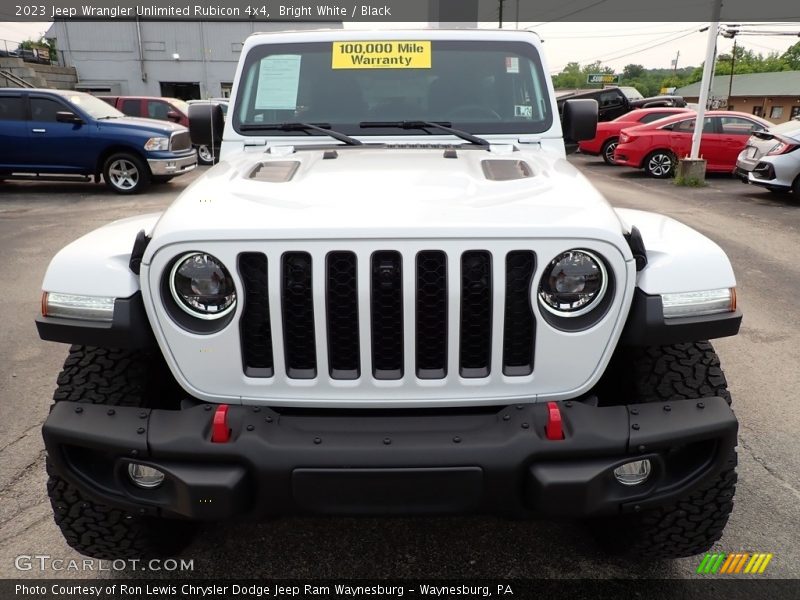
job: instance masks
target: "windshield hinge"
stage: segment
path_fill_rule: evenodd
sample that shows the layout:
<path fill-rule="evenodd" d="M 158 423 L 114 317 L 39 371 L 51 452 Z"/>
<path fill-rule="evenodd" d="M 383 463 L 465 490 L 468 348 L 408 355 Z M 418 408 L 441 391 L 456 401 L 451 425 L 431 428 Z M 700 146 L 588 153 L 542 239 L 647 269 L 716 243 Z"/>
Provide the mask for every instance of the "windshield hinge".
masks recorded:
<path fill-rule="evenodd" d="M 249 147 L 262 147 L 267 145 L 266 139 L 255 139 L 253 140 L 246 140 L 243 142 L 243 146 L 245 149 Z"/>

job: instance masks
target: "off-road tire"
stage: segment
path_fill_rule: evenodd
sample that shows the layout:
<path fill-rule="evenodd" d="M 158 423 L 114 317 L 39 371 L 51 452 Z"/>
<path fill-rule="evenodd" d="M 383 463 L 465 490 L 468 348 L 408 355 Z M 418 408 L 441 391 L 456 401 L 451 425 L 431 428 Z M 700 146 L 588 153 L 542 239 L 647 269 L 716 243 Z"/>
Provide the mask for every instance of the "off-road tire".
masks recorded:
<path fill-rule="evenodd" d="M 99 559 L 140 559 L 175 555 L 190 542 L 196 525 L 184 521 L 135 516 L 84 497 L 78 489 L 57 474 L 48 459 L 46 463 L 48 475 L 47 489 L 56 522 L 68 544 L 82 554 Z M 58 379 L 58 386 L 54 395 L 54 402 L 72 402 L 135 407 L 161 405 L 170 391 L 171 376 L 164 372 L 163 359 L 137 351 L 72 346 Z"/>
<path fill-rule="evenodd" d="M 601 155 L 605 163 L 612 166 L 617 164 L 616 163 L 613 157 L 614 150 L 618 144 L 619 140 L 616 136 L 605 141 L 601 149 Z"/>
<path fill-rule="evenodd" d="M 736 454 L 734 450 L 721 473 L 695 491 L 671 505 L 634 514 L 595 520 L 590 525 L 599 543 L 605 550 L 633 558 L 650 559 L 669 559 L 696 555 L 709 549 L 721 536 L 732 510 L 736 483 Z M 731 403 L 726 380 L 716 353 L 708 341 L 633 350 L 627 358 L 632 369 L 632 389 L 634 402 L 656 402 L 719 396 Z"/>

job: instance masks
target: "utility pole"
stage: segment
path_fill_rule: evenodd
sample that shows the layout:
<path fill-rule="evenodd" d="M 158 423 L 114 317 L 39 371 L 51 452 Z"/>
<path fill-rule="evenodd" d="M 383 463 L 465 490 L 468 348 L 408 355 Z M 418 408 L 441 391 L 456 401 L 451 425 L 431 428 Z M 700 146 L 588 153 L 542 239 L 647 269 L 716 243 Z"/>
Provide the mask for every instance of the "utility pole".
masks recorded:
<path fill-rule="evenodd" d="M 709 25 L 708 32 L 706 54 L 702 79 L 697 118 L 692 138 L 692 144 L 691 148 L 690 159 L 697 160 L 699 156 L 700 142 L 704 124 L 705 115 L 714 63 L 717 37 L 719 30 L 719 19 L 721 11 L 721 0 L 715 0 L 712 15 L 712 21 Z"/>
<path fill-rule="evenodd" d="M 673 77 L 677 76 L 676 75 L 680 53 L 679 49 L 676 54 L 676 58 L 672 61 L 673 65 Z"/>
<path fill-rule="evenodd" d="M 727 100 L 727 106 L 728 110 L 731 110 L 732 85 L 734 76 L 734 72 L 737 46 L 735 36 L 731 59 L 731 71 L 729 81 L 729 86 Z"/>

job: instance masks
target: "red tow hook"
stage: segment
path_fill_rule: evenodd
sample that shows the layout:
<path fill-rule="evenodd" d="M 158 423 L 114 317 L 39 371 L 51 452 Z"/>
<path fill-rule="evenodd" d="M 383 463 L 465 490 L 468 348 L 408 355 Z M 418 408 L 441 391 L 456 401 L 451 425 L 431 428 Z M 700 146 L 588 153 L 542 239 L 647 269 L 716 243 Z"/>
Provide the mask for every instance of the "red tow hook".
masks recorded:
<path fill-rule="evenodd" d="M 563 440 L 564 436 L 562 422 L 562 417 L 559 408 L 556 402 L 547 402 L 548 418 L 545 430 L 546 438 L 549 440 Z"/>
<path fill-rule="evenodd" d="M 213 416 L 211 440 L 214 443 L 226 443 L 230 440 L 231 434 L 231 430 L 228 425 L 227 417 L 229 406 L 230 405 L 224 404 L 218 406 Z"/>

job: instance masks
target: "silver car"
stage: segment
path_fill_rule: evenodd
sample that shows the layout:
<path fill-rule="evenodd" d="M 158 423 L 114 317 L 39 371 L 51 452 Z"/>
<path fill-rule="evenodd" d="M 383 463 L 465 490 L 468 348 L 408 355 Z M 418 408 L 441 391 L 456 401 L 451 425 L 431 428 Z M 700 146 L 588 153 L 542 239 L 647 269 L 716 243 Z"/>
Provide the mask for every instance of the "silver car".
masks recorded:
<path fill-rule="evenodd" d="M 743 182 L 762 186 L 773 192 L 792 191 L 800 197 L 800 119 L 795 119 L 788 122 L 773 126 L 768 131 L 756 132 L 750 137 L 746 146 L 738 156 L 735 173 Z"/>

